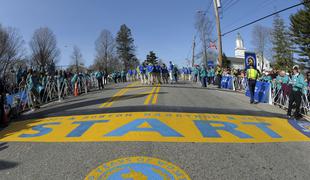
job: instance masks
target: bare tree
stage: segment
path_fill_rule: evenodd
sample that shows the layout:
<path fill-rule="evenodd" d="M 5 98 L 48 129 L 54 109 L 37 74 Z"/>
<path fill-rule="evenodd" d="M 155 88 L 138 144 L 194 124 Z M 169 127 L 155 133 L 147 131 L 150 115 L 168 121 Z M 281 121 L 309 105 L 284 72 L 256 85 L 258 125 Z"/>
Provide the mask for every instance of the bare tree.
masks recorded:
<path fill-rule="evenodd" d="M 208 55 L 207 51 L 209 44 L 212 40 L 213 38 L 212 39 L 213 32 L 212 34 L 214 27 L 214 23 L 206 16 L 205 12 L 203 12 L 199 11 L 196 16 L 196 18 L 195 27 L 199 35 L 199 36 L 202 46 L 203 61 L 206 65 L 207 61 Z"/>
<path fill-rule="evenodd" d="M 19 34 L 16 29 L 12 28 L 3 28 L 0 24 L 0 67 L 1 77 L 5 80 L 6 80 L 6 76 L 11 67 L 11 69 L 13 69 L 15 64 L 20 61 L 24 59 L 23 57 L 25 53 L 25 50 L 23 46 L 24 42 Z"/>
<path fill-rule="evenodd" d="M 56 63 L 60 54 L 60 52 L 57 46 L 56 36 L 54 34 L 49 28 L 45 27 L 46 28 L 40 28 L 35 31 L 31 41 L 30 42 L 30 46 L 32 53 L 31 57 L 33 65 L 43 71 L 50 70 L 51 66 L 55 66 Z"/>
<path fill-rule="evenodd" d="M 271 41 L 270 42 L 271 34 L 271 29 L 267 27 L 258 24 L 254 26 L 252 32 L 252 43 L 255 49 L 255 50 L 261 58 L 262 60 L 262 67 L 261 69 L 263 72 L 264 68 L 264 59 L 269 52 L 268 52 Z"/>
<path fill-rule="evenodd" d="M 99 69 L 101 70 L 105 70 L 107 73 L 110 68 L 107 68 L 112 66 L 113 62 L 115 59 L 115 40 L 112 35 L 110 31 L 106 30 L 103 30 L 95 42 L 96 54 L 95 64 L 97 64 Z"/>
<path fill-rule="evenodd" d="M 74 66 L 75 71 L 78 73 L 80 72 L 79 70 L 81 69 L 80 66 L 84 66 L 83 61 L 83 59 L 81 51 L 77 46 L 74 46 L 73 48 L 73 52 L 71 56 L 72 62 L 72 63 Z"/>

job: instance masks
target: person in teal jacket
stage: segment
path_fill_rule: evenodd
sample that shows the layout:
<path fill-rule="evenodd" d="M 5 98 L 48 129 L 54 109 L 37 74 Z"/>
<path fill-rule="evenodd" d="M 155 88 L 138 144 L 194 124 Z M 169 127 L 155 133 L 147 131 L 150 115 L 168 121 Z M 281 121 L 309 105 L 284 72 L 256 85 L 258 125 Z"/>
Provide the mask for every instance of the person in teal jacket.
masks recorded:
<path fill-rule="evenodd" d="M 200 78 L 202 85 L 202 87 L 207 87 L 207 79 L 208 73 L 206 68 L 205 65 L 203 65 L 200 71 Z"/>
<path fill-rule="evenodd" d="M 214 84 L 215 71 L 213 67 L 211 67 L 210 70 L 210 83 L 213 84 Z"/>
<path fill-rule="evenodd" d="M 197 80 L 199 72 L 197 66 L 193 67 L 193 77 L 194 75 L 193 81 L 196 82 L 197 82 Z"/>
<path fill-rule="evenodd" d="M 123 69 L 121 72 L 121 81 L 124 82 L 122 83 L 127 82 L 126 73 L 125 69 L 124 71 Z"/>
<path fill-rule="evenodd" d="M 289 82 L 292 86 L 292 90 L 289 99 L 289 105 L 287 113 L 288 117 L 291 118 L 291 113 L 293 106 L 294 102 L 296 106 L 296 109 L 294 114 L 294 118 L 299 119 L 302 117 L 300 113 L 300 107 L 302 99 L 302 94 L 306 83 L 305 82 L 304 76 L 299 72 L 299 68 L 296 64 L 293 68 L 293 75 L 290 82 Z"/>
<path fill-rule="evenodd" d="M 284 71 L 281 71 L 277 77 L 276 78 L 276 91 L 277 93 L 280 89 L 281 91 L 282 85 L 283 84 L 288 84 L 290 80 L 289 78 L 290 77 L 286 75 Z"/>
<path fill-rule="evenodd" d="M 37 82 L 35 74 L 31 68 L 30 70 L 29 68 L 28 73 L 26 80 L 26 85 L 28 93 L 29 102 L 32 110 L 39 108 L 38 94 L 36 88 L 38 83 Z"/>
<path fill-rule="evenodd" d="M 99 90 L 102 89 L 104 89 L 103 81 L 102 77 L 103 79 L 103 73 L 101 71 L 97 71 L 95 74 L 95 76 L 98 82 L 98 86 Z"/>
<path fill-rule="evenodd" d="M 270 77 L 266 71 L 260 79 L 260 81 L 267 82 L 269 82 L 269 84 L 272 80 L 271 75 Z"/>

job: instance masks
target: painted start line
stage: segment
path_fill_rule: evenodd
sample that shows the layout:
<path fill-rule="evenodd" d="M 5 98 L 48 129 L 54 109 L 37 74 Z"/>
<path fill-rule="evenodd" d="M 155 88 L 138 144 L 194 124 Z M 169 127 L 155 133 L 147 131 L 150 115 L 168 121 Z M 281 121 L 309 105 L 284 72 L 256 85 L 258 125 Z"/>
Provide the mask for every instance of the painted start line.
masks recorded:
<path fill-rule="evenodd" d="M 119 113 L 101 114 L 72 116 L 52 117 L 40 119 L 24 121 L 13 123 L 7 128 L 0 132 L 0 141 L 5 142 L 86 142 L 135 141 L 158 142 L 201 142 L 236 143 L 252 143 L 275 142 L 287 142 L 310 141 L 310 126 L 308 122 L 301 125 L 296 121 L 289 121 L 285 119 L 269 117 L 262 117 L 238 115 L 213 114 L 201 113 L 179 113 L 157 112 L 136 112 L 132 113 Z"/>

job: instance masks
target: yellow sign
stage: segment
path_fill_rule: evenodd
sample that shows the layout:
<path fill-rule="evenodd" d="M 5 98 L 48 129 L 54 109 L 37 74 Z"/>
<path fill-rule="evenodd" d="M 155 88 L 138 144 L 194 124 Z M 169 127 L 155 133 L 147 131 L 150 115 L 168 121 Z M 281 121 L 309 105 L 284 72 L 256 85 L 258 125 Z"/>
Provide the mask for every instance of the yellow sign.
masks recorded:
<path fill-rule="evenodd" d="M 88 115 L 53 117 L 12 123 L 9 127 L 0 132 L 0 141 L 5 142 L 13 141 L 28 142 L 91 142 L 124 141 L 138 141 L 161 142 L 190 142 L 247 143 L 278 142 L 310 141 L 310 138 L 306 136 L 296 129 L 285 119 L 270 117 L 261 117 L 238 115 L 215 114 L 199 113 L 179 113 L 157 112 L 136 112 L 132 113 L 116 113 Z"/>
<path fill-rule="evenodd" d="M 128 157 L 126 158 L 118 159 L 101 165 L 92 171 L 86 176 L 85 180 L 107 180 L 105 179 L 114 180 L 126 179 L 139 180 L 146 180 L 150 179 L 163 180 L 190 180 L 189 176 L 181 169 L 173 164 L 156 158 L 146 157 Z"/>

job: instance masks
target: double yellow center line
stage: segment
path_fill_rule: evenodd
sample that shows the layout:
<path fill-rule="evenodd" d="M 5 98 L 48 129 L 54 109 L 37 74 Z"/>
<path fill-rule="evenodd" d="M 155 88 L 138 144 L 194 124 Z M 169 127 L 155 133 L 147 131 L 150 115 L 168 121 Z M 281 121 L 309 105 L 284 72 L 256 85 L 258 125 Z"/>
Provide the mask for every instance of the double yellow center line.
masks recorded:
<path fill-rule="evenodd" d="M 153 87 L 151 91 L 147 97 L 144 103 L 144 105 L 147 105 L 151 103 L 152 104 L 156 104 L 158 99 L 158 94 L 160 90 L 160 85 L 156 85 L 158 86 Z"/>
<path fill-rule="evenodd" d="M 129 90 L 129 87 L 132 87 L 136 85 L 138 83 L 134 83 L 127 85 L 125 88 L 119 91 L 115 94 L 107 101 L 98 107 L 100 108 L 111 107 L 115 101 L 116 101 Z"/>

